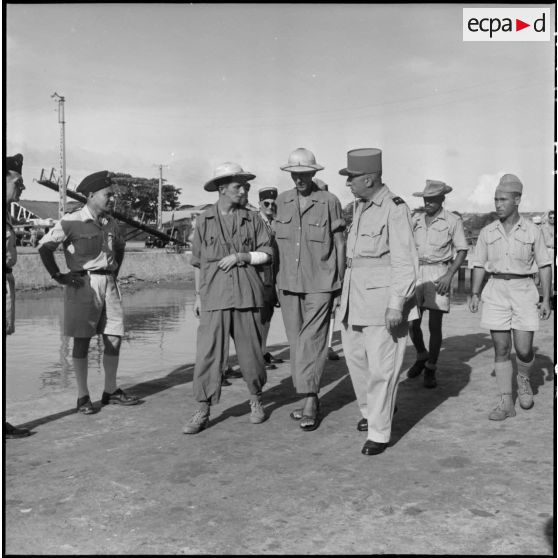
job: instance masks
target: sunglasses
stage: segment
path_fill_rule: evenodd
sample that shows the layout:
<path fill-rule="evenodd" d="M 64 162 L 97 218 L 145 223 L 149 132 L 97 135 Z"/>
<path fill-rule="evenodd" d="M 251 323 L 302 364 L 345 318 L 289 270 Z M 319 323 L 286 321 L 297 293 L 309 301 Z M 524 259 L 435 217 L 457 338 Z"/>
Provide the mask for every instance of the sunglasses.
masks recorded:
<path fill-rule="evenodd" d="M 269 207 L 275 206 L 275 202 L 271 200 L 265 200 L 261 203 L 263 203 L 264 207 L 268 208 Z"/>

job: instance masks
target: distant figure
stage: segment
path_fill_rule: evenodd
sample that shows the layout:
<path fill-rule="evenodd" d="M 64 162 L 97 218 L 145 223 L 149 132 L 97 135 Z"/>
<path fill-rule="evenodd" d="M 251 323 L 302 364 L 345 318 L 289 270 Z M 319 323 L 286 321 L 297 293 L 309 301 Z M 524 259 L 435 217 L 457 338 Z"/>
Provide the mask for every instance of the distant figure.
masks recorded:
<path fill-rule="evenodd" d="M 274 224 L 279 255 L 279 266 L 277 282 L 283 319 L 290 347 L 290 361 L 293 383 L 297 393 L 305 395 L 303 407 L 294 411 L 290 415 L 304 431 L 314 431 L 321 422 L 318 394 L 327 356 L 327 335 L 332 308 L 338 304 L 345 267 L 345 243 L 343 231 L 345 226 L 341 205 L 337 197 L 326 191 L 320 190 L 312 180 L 316 172 L 324 168 L 316 162 L 314 154 L 306 148 L 298 148 L 290 154 L 286 165 L 281 166 L 281 170 L 291 173 L 294 188 L 280 194 L 277 199 L 277 214 Z"/>
<path fill-rule="evenodd" d="M 539 319 L 548 319 L 551 313 L 550 304 L 551 259 L 545 246 L 541 230 L 529 220 L 519 215 L 518 209 L 522 196 L 523 186 L 517 175 L 505 174 L 501 178 L 495 192 L 494 200 L 498 219 L 483 228 L 480 232 L 475 251 L 473 265 L 472 293 L 469 305 L 471 312 L 478 312 L 480 291 L 485 275 L 489 272 L 489 279 L 482 292 L 482 304 L 481 327 L 490 330 L 495 352 L 494 368 L 501 399 L 488 416 L 489 420 L 501 421 L 516 414 L 512 397 L 512 382 L 513 370 L 511 358 L 512 339 L 516 352 L 518 399 L 522 409 L 529 409 L 534 405 L 529 375 L 535 360 L 533 346 L 534 332 L 539 329 Z M 533 281 L 533 262 L 538 265 L 542 289 L 542 301 L 539 306 L 539 293 Z"/>
<path fill-rule="evenodd" d="M 545 244 L 547 248 L 549 257 L 550 257 L 552 262 L 551 266 L 552 274 L 552 283 L 551 287 L 553 292 L 556 290 L 555 281 L 555 234 L 555 210 L 549 210 L 546 221 L 541 227 L 542 232 Z"/>
<path fill-rule="evenodd" d="M 328 351 L 327 355 L 329 360 L 339 360 L 339 356 L 332 347 L 332 341 L 334 330 L 335 320 L 336 308 L 333 308 L 331 314 L 328 330 L 327 345 L 328 343 Z M 314 177 L 313 181 L 321 190 L 328 191 L 328 185 L 322 180 Z"/>
<path fill-rule="evenodd" d="M 444 313 L 450 313 L 450 291 L 452 279 L 467 257 L 468 247 L 461 218 L 443 208 L 444 197 L 453 189 L 442 181 L 427 180 L 424 190 L 412 195 L 424 198 L 424 212 L 419 212 L 413 221 L 413 234 L 418 252 L 419 262 L 416 296 L 421 313 L 419 319 L 411 321 L 409 334 L 417 353 L 416 361 L 406 374 L 410 378 L 418 377 L 424 369 L 423 385 L 427 388 L 435 388 L 437 384 L 435 374 L 442 341 L 442 322 Z M 422 316 L 427 309 L 429 313 L 429 331 L 430 335 L 428 352 L 425 346 L 421 326 Z M 454 260 L 454 251 L 458 252 Z"/>
<path fill-rule="evenodd" d="M 270 263 L 261 267 L 261 274 L 264 286 L 264 305 L 261 311 L 261 318 L 263 327 L 262 342 L 262 352 L 268 369 L 276 369 L 275 363 L 282 363 L 283 359 L 277 358 L 267 351 L 267 339 L 275 307 L 278 306 L 278 300 L 276 288 L 276 277 L 278 266 L 278 250 L 275 239 L 275 234 L 272 226 L 276 213 L 276 201 L 278 192 L 276 187 L 265 187 L 258 190 L 260 212 L 259 215 L 265 225 L 270 236 L 273 253 L 273 258 Z"/>
<path fill-rule="evenodd" d="M 184 434 L 196 434 L 208 426 L 211 406 L 219 403 L 223 367 L 228 356 L 230 336 L 234 339 L 240 366 L 250 394 L 250 421 L 256 425 L 267 419 L 262 403 L 262 391 L 267 379 L 261 344 L 262 331 L 260 311 L 263 306 L 263 284 L 254 266 L 267 263 L 272 256 L 269 235 L 259 216 L 241 206 L 241 201 L 246 192 L 246 184 L 256 176 L 244 170 L 237 163 L 226 162 L 215 168 L 214 177 L 203 186 L 207 192 L 218 192 L 218 201 L 199 216 L 193 240 L 191 263 L 195 269 L 196 300 L 194 306 L 194 314 L 199 320 L 196 359 L 193 377 L 193 393 L 199 407 L 183 428 Z"/>
<path fill-rule="evenodd" d="M 10 204 L 19 201 L 21 194 L 25 188 L 22 176 L 22 169 L 23 157 L 20 153 L 11 157 L 5 157 L 5 200 L 7 213 L 5 219 L 5 321 L 4 348 L 6 344 L 6 335 L 14 334 L 15 328 L 15 283 L 12 270 L 17 261 L 16 237 L 10 212 Z M 26 437 L 30 435 L 30 430 L 16 427 L 4 421 L 4 437 L 9 439 Z"/>
<path fill-rule="evenodd" d="M 125 243 L 115 219 L 108 213 L 114 207 L 114 190 L 107 170 L 91 174 L 82 180 L 75 191 L 86 197 L 86 204 L 79 210 L 65 215 L 40 242 L 39 254 L 45 267 L 55 281 L 64 286 L 64 335 L 74 338 L 72 355 L 78 391 L 77 412 L 86 415 L 94 414 L 98 410 L 93 407 L 88 390 L 88 354 L 91 338 L 98 334 L 102 335 L 104 347 L 103 366 L 105 374 L 104 389 L 101 399 L 102 405 L 113 404 L 128 406 L 138 404 L 138 398 L 127 394 L 117 386 L 117 374 L 122 336 L 124 332 L 122 303 L 117 278 L 124 256 Z M 55 260 L 54 253 L 60 244 L 63 245 L 66 264 L 70 271 L 66 273 L 61 273 Z"/>

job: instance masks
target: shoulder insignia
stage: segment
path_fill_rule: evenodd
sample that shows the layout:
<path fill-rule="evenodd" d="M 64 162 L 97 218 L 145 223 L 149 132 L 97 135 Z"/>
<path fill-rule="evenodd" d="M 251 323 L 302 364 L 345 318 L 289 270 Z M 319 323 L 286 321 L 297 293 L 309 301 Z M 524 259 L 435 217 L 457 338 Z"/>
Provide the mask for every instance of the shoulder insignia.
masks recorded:
<path fill-rule="evenodd" d="M 393 197 L 392 200 L 396 205 L 400 205 L 405 203 L 405 202 L 401 197 L 395 196 L 397 197 Z"/>

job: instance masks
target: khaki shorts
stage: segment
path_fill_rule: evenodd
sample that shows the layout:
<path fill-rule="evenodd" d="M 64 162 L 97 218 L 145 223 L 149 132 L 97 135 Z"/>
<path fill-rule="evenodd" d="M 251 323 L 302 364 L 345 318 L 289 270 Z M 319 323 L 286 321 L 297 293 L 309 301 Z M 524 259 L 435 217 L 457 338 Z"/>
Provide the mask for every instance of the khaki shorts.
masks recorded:
<path fill-rule="evenodd" d="M 538 305 L 539 299 L 539 294 L 533 280 L 527 277 L 507 280 L 490 278 L 483 290 L 481 296 L 482 306 L 481 327 L 492 330 L 508 330 L 512 329 L 524 331 L 537 331 L 539 327 Z"/>
<path fill-rule="evenodd" d="M 84 281 L 83 287 L 75 288 L 68 286 L 64 286 L 64 335 L 72 337 L 90 338 L 98 334 L 102 334 L 118 336 L 122 336 L 124 332 L 122 303 L 120 294 L 115 278 L 110 275 L 87 274 L 82 277 Z"/>
<path fill-rule="evenodd" d="M 437 294 L 434 282 L 445 274 L 448 269 L 448 264 L 441 263 L 437 264 L 419 265 L 418 278 L 416 288 L 416 295 L 418 306 L 423 308 L 442 311 L 447 313 L 450 309 L 450 299 L 449 294 L 443 295 Z"/>

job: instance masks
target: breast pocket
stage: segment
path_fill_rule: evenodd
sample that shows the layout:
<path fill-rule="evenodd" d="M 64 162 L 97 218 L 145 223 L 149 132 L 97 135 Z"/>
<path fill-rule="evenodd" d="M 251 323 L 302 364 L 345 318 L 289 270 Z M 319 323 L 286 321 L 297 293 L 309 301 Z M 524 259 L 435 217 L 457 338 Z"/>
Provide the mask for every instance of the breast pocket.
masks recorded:
<path fill-rule="evenodd" d="M 81 256 L 95 257 L 102 251 L 103 243 L 103 235 L 100 231 L 99 233 L 86 233 L 77 235 L 73 242 L 76 250 L 76 255 Z"/>
<path fill-rule="evenodd" d="M 450 232 L 448 226 L 438 226 L 436 227 L 431 227 L 428 233 L 428 242 L 431 246 L 438 247 L 443 247 L 447 245 L 450 240 Z"/>
<path fill-rule="evenodd" d="M 275 239 L 288 239 L 290 236 L 290 230 L 292 226 L 292 215 L 278 215 L 275 219 Z"/>
<path fill-rule="evenodd" d="M 359 238 L 359 253 L 363 256 L 368 256 L 377 257 L 388 251 L 384 238 L 384 234 L 385 224 L 374 224 L 368 226 L 360 231 Z"/>
<path fill-rule="evenodd" d="M 534 239 L 527 233 L 522 231 L 518 231 L 515 236 L 514 242 L 514 246 L 515 258 L 523 260 L 529 260 L 533 254 L 533 249 Z"/>
<path fill-rule="evenodd" d="M 308 228 L 307 232 L 309 241 L 318 242 L 324 243 L 326 239 L 326 224 L 325 220 L 317 220 L 312 222 L 308 223 Z"/>

